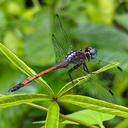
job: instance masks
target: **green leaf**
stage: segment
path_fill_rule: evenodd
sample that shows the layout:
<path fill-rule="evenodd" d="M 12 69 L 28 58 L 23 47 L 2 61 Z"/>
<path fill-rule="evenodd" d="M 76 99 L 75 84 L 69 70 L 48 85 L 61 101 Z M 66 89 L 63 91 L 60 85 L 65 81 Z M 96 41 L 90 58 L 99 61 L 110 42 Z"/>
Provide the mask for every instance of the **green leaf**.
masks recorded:
<path fill-rule="evenodd" d="M 13 53 L 6 47 L 2 44 L 0 42 L 0 50 L 13 64 L 20 70 L 28 76 L 32 76 L 36 74 L 36 72 L 29 67 L 21 60 Z M 49 94 L 53 94 L 53 92 L 49 85 L 41 78 L 37 78 L 39 79 L 35 80 L 36 82 L 44 87 L 45 87 L 46 91 L 50 92 L 49 93 Z"/>
<path fill-rule="evenodd" d="M 86 1 L 86 11 L 87 15 L 92 22 L 97 23 L 107 24 L 111 24 L 113 19 L 113 14 L 115 9 L 114 4 L 115 4 L 114 1 L 108 0 L 99 0 L 98 2 L 96 1 Z"/>
<path fill-rule="evenodd" d="M 114 127 L 116 128 L 127 128 L 128 126 L 128 118 L 123 120 Z"/>
<path fill-rule="evenodd" d="M 50 106 L 48 110 L 46 121 L 45 128 L 58 128 L 59 122 L 59 107 L 57 103 L 55 102 L 53 102 Z"/>
<path fill-rule="evenodd" d="M 103 101 L 88 97 L 84 96 L 76 95 L 64 95 L 66 96 L 62 96 L 59 101 L 65 103 L 69 103 L 79 106 L 83 108 L 90 109 L 92 110 L 101 112 L 111 114 L 116 116 L 125 117 L 123 118 L 128 118 L 128 108 L 126 108 L 126 107 L 114 104 Z"/>
<path fill-rule="evenodd" d="M 36 101 L 49 101 L 50 100 L 47 95 L 43 94 L 18 94 L 14 95 L 6 96 L 1 96 L 0 99 L 0 108 L 5 108 L 15 106 L 22 104 L 29 103 Z"/>
<path fill-rule="evenodd" d="M 128 30 L 128 21 L 127 23 L 128 19 L 128 14 L 121 14 L 119 15 L 120 14 L 117 15 L 115 21 L 116 19 L 116 22 Z"/>
<path fill-rule="evenodd" d="M 120 64 L 118 62 L 114 62 L 112 63 L 107 65 L 94 72 L 91 73 L 98 74 L 104 72 L 112 68 L 114 68 L 118 66 Z"/>
<path fill-rule="evenodd" d="M 109 64 L 94 72 L 92 72 L 92 73 L 82 77 L 76 78 L 78 79 L 73 80 L 73 83 L 71 82 L 68 83 L 59 91 L 58 96 L 61 96 L 62 95 L 74 87 L 82 83 L 83 82 L 87 81 L 87 80 L 97 74 L 101 73 L 110 69 L 118 66 L 119 64 L 120 63 L 117 62 Z"/>
<path fill-rule="evenodd" d="M 11 51 L 14 51 L 12 52 L 18 55 L 21 56 L 23 55 L 23 43 L 20 39 L 16 34 L 16 32 L 15 32 L 10 31 L 6 32 L 6 34 L 3 40 L 4 41 L 4 45 L 8 47 Z"/>
<path fill-rule="evenodd" d="M 128 67 L 128 62 L 127 64 L 128 57 L 126 52 L 124 51 L 126 50 L 122 51 L 118 50 L 104 49 L 99 49 L 98 52 L 99 53 L 96 59 L 96 60 L 92 60 L 94 61 L 98 61 L 97 60 L 100 61 L 101 61 L 100 65 L 102 66 L 102 65 L 115 62 L 119 62 L 120 63 L 120 67 L 123 69 L 127 69 Z"/>
<path fill-rule="evenodd" d="M 6 28 L 7 26 L 8 21 L 5 15 L 5 11 L 4 13 L 1 9 L 0 11 L 0 29 L 2 30 Z M 2 31 L 1 30 L 1 32 L 2 32 Z"/>
<path fill-rule="evenodd" d="M 66 115 L 64 116 L 70 117 L 81 122 L 86 122 L 84 123 L 89 122 L 89 124 L 93 124 L 94 126 L 94 124 L 101 125 L 103 121 L 109 120 L 115 117 L 112 115 L 103 113 L 90 110 L 80 110 L 82 111 L 75 112 L 71 114 Z M 66 120 L 66 121 L 61 122 L 64 124 L 69 124 L 73 122 L 69 121 Z"/>
<path fill-rule="evenodd" d="M 128 35 L 124 32 L 120 31 L 117 29 L 113 27 L 109 27 L 104 25 L 85 24 L 85 25 L 78 26 L 73 32 L 74 33 L 74 37 L 75 37 L 80 40 L 78 41 L 87 42 L 91 42 L 90 45 L 94 45 L 95 47 L 95 44 L 98 48 L 99 50 L 101 47 L 103 51 L 103 49 L 117 51 L 119 50 L 120 52 L 124 51 L 125 48 L 128 47 Z M 115 45 L 116 43 L 116 47 Z"/>
<path fill-rule="evenodd" d="M 88 24 L 83 24 L 85 25 L 80 25 L 76 28 L 73 31 L 73 36 L 81 42 L 83 42 L 83 46 L 88 46 L 86 45 L 92 46 L 96 46 L 98 52 L 97 57 L 102 60 L 111 63 L 113 61 L 118 61 L 120 63 L 124 63 L 122 64 L 126 67 L 124 68 L 128 68 L 127 59 L 128 61 L 127 52 L 128 51 L 124 50 L 128 48 L 128 37 L 127 33 L 126 33 L 122 31 L 118 31 L 120 30 L 113 27 L 110 27 L 102 25 Z M 115 45 L 116 43 L 116 47 Z M 105 50 L 105 54 L 104 52 Z"/>
<path fill-rule="evenodd" d="M 51 14 L 49 12 L 48 8 L 43 7 L 34 17 L 34 20 L 31 20 L 29 24 L 28 24 L 30 31 L 29 35 L 28 33 L 25 39 L 25 56 L 26 58 L 32 65 L 37 66 L 45 66 L 53 64 L 55 61 L 54 51 L 52 42 L 51 37 L 51 32 L 50 19 Z M 33 32 L 30 30 L 33 29 Z"/>
<path fill-rule="evenodd" d="M 70 121 L 70 125 L 71 123 L 74 124 L 80 124 L 87 127 L 93 128 L 97 128 L 97 127 L 89 124 L 89 123 L 78 120 L 68 116 L 61 114 L 60 113 L 60 117 L 61 117 L 65 120 L 66 120 Z M 47 108 L 41 106 L 36 104 L 31 103 L 27 103 L 27 105 L 29 105 L 33 107 L 41 110 L 48 111 Z M 44 121 L 40 121 L 36 123 L 43 124 L 44 122 Z M 62 122 L 60 122 L 60 126 L 61 124 L 64 125 L 65 121 L 64 123 Z"/>

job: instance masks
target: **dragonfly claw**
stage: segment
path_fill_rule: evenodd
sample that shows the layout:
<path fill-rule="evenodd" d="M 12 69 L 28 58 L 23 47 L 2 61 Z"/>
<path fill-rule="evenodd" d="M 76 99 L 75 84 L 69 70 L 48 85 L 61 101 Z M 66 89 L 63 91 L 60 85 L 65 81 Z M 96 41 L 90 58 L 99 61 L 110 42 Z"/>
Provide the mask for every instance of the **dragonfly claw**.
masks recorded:
<path fill-rule="evenodd" d="M 21 88 L 22 87 L 24 86 L 21 84 L 16 84 L 18 85 L 14 86 L 7 91 L 9 92 L 13 92 Z"/>

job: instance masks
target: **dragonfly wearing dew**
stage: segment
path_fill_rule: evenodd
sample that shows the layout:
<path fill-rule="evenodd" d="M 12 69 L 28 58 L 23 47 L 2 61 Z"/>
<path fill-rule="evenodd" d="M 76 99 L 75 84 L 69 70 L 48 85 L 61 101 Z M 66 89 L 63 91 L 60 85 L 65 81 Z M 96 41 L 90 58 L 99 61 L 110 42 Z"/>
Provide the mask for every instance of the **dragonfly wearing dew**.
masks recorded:
<path fill-rule="evenodd" d="M 84 71 L 87 73 L 89 73 L 89 70 L 87 66 L 87 62 L 91 60 L 91 59 L 95 59 L 97 55 L 97 49 L 93 47 L 89 47 L 79 50 L 72 50 L 72 46 L 67 34 L 64 30 L 60 20 L 60 18 L 57 14 L 55 17 L 54 29 L 55 31 L 53 35 L 52 36 L 52 40 L 54 48 L 54 49 L 56 56 L 56 60 L 60 63 L 45 70 L 35 75 L 30 77 L 23 81 L 19 83 L 13 87 L 8 90 L 11 92 L 13 92 L 27 85 L 32 81 L 42 76 L 55 70 L 63 68 L 67 68 L 70 65 L 74 65 L 68 70 L 68 74 L 69 76 L 71 81 L 73 82 L 72 73 L 75 70 L 79 67 L 82 66 Z"/>

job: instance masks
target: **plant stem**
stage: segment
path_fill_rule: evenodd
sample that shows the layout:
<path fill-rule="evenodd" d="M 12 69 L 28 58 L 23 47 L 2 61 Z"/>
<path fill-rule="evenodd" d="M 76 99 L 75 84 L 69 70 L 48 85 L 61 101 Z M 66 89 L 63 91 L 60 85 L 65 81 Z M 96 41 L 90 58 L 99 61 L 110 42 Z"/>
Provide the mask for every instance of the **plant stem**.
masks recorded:
<path fill-rule="evenodd" d="M 33 107 L 41 110 L 48 111 L 48 109 L 42 106 L 36 104 L 30 103 L 24 103 L 26 104 Z"/>
<path fill-rule="evenodd" d="M 103 124 L 101 122 L 100 127 L 101 128 L 105 128 Z"/>

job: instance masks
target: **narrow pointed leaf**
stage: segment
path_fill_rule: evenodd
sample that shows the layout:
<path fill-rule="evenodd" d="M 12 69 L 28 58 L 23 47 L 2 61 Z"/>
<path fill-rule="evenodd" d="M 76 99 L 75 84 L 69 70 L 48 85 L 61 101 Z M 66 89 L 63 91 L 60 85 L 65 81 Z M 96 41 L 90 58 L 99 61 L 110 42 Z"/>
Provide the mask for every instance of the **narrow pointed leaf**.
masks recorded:
<path fill-rule="evenodd" d="M 21 104 L 30 103 L 36 101 L 49 101 L 50 100 L 47 95 L 43 94 L 17 94 L 15 95 L 1 96 L 0 99 L 0 108 L 4 108 L 16 106 Z"/>
<path fill-rule="evenodd" d="M 55 102 L 53 102 L 50 106 L 48 110 L 46 121 L 45 128 L 58 128 L 59 124 L 59 107 L 57 103 Z"/>
<path fill-rule="evenodd" d="M 126 107 L 114 104 L 99 100 L 85 96 L 75 95 L 64 95 L 66 96 L 62 96 L 59 101 L 65 103 L 69 103 L 79 106 L 83 108 L 89 109 L 101 112 L 111 114 L 116 116 L 125 117 L 123 118 L 128 118 L 128 108 L 126 108 Z"/>
<path fill-rule="evenodd" d="M 20 59 L 6 47 L 2 44 L 0 42 L 0 51 L 14 64 L 17 68 L 28 76 L 32 76 L 36 74 L 36 72 L 29 67 Z M 50 92 L 49 93 L 49 94 L 53 94 L 53 92 L 49 85 L 45 82 L 47 81 L 45 81 L 41 78 L 37 78 L 39 79 L 35 80 L 36 82 L 44 87 L 45 87 L 46 91 Z"/>
<path fill-rule="evenodd" d="M 58 96 L 61 96 L 62 95 L 74 87 L 82 83 L 83 82 L 87 81 L 87 80 L 97 74 L 101 73 L 110 69 L 118 66 L 120 64 L 117 62 L 113 63 L 112 63 L 105 66 L 96 71 L 91 73 L 92 74 L 87 74 L 86 76 L 80 77 L 74 80 L 73 79 L 73 83 L 71 82 L 68 83 L 59 91 Z"/>
<path fill-rule="evenodd" d="M 92 73 L 97 74 L 98 74 L 110 69 L 115 68 L 116 66 L 116 69 L 118 65 L 119 67 L 119 63 L 118 62 L 114 62 L 112 63 L 107 65 Z"/>

